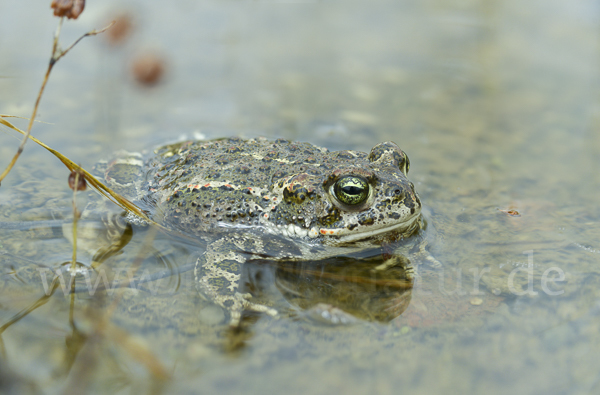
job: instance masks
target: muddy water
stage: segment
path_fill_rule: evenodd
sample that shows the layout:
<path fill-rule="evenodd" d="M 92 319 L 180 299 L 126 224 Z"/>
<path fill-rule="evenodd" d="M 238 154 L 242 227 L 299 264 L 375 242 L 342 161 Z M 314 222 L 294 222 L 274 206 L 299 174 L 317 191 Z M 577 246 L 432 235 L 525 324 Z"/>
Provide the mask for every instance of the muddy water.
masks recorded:
<path fill-rule="evenodd" d="M 302 315 L 302 296 L 287 297 L 281 287 L 312 295 L 314 289 L 299 281 L 314 272 L 301 268 L 282 277 L 276 268 L 265 273 L 265 299 L 299 308 L 279 318 L 254 317 L 244 334 L 223 331 L 223 313 L 198 298 L 191 268 L 197 249 L 182 241 L 134 228 L 131 242 L 102 265 L 110 275 L 122 279 L 142 273 L 164 273 L 139 288 L 78 293 L 72 302 L 60 285 L 47 302 L 22 318 L 19 313 L 43 297 L 56 269 L 71 259 L 72 249 L 62 223 L 71 219 L 71 192 L 67 187 L 67 172 L 53 156 L 31 144 L 0 190 L 0 318 L 3 355 L 0 373 L 22 391 L 58 393 L 84 387 L 95 393 L 168 392 L 328 393 L 332 391 L 395 393 L 406 390 L 415 393 L 592 393 L 600 390 L 598 333 L 600 329 L 598 170 L 598 90 L 600 11 L 594 2 L 432 1 L 415 2 L 227 2 L 123 3 L 135 22 L 132 36 L 120 46 L 109 46 L 102 37 L 87 38 L 57 64 L 43 100 L 33 134 L 87 168 L 119 149 L 140 150 L 184 136 L 281 136 L 339 149 L 369 150 L 377 141 L 394 140 L 411 158 L 410 175 L 426 207 L 428 249 L 441 268 L 418 256 L 419 278 L 409 295 L 395 287 L 376 304 L 379 289 L 330 281 L 328 286 L 354 292 L 364 305 L 353 325 L 327 325 Z M 43 74 L 56 24 L 45 1 L 33 6 L 5 0 L 0 3 L 0 113 L 28 117 Z M 166 78 L 155 87 L 139 87 L 130 76 L 132 57 L 147 50 L 165 57 Z M 115 4 L 90 4 L 78 22 L 66 22 L 61 37 L 65 44 L 122 10 Z M 80 244 L 79 261 L 88 262 L 101 244 L 100 219 L 91 217 Z M 0 156 L 5 164 L 19 143 L 5 127 L 0 141 Z M 77 205 L 84 207 L 89 196 L 81 193 Z M 171 377 L 160 381 L 161 369 Z"/>

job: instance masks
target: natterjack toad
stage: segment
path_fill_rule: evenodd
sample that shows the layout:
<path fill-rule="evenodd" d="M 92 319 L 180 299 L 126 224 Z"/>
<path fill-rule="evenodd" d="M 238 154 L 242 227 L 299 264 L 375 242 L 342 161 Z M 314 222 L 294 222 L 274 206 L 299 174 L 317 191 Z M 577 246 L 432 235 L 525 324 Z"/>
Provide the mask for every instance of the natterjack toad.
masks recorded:
<path fill-rule="evenodd" d="M 276 310 L 253 302 L 250 294 L 241 292 L 240 279 L 242 264 L 253 259 L 309 261 L 321 260 L 387 244 L 413 235 L 422 228 L 421 203 L 412 183 L 408 180 L 409 158 L 394 142 L 379 143 L 368 153 L 353 151 L 329 151 L 311 144 L 279 140 L 230 138 L 210 141 L 188 141 L 160 147 L 149 158 L 133 154 L 109 163 L 104 172 L 104 178 L 112 186 L 120 185 L 118 190 L 148 212 L 151 219 L 170 230 L 194 237 L 206 244 L 206 248 L 197 261 L 195 271 L 196 285 L 203 296 L 229 311 L 231 325 L 238 326 L 243 310 L 251 310 L 276 315 Z M 382 266 L 398 265 L 403 259 L 392 255 Z"/>

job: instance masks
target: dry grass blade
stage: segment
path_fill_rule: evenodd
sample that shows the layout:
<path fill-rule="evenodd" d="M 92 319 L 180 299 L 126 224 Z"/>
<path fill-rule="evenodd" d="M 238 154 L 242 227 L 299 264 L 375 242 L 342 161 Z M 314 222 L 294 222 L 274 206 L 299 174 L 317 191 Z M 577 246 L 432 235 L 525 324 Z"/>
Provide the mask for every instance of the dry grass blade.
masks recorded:
<path fill-rule="evenodd" d="M 153 221 L 137 206 L 125 198 L 115 192 L 99 181 L 92 175 L 84 169 L 57 151 L 48 146 L 34 137 L 30 135 L 27 137 L 50 152 L 55 156 L 71 171 L 81 172 L 88 184 L 98 191 L 101 194 L 125 210 L 133 213 L 147 222 L 158 226 L 160 226 Z M 4 116 L 0 116 L 0 124 L 8 127 L 26 136 L 26 132 L 19 129 L 5 119 Z"/>

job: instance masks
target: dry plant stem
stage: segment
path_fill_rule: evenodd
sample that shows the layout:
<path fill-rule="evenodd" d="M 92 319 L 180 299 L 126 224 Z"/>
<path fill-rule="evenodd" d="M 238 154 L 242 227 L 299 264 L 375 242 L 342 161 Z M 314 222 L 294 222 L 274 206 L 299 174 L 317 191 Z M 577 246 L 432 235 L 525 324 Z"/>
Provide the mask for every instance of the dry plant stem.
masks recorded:
<path fill-rule="evenodd" d="M 22 140 L 18 149 L 8 166 L 0 176 L 0 186 L 2 181 L 14 166 L 21 153 L 22 153 L 31 131 L 32 126 L 36 116 L 40 101 L 49 77 L 51 71 L 56 61 L 55 57 L 58 47 L 58 41 L 63 21 L 64 18 L 60 18 L 58 26 L 54 38 L 51 59 L 35 103 L 32 115 L 30 119 L 26 133 Z"/>
<path fill-rule="evenodd" d="M 59 47 L 59 37 L 64 17 L 60 19 L 54 38 L 52 50 L 52 55 L 35 103 L 31 118 L 30 118 L 27 130 L 16 153 L 7 167 L 0 176 L 0 184 L 12 169 L 23 151 L 27 141 L 30 136 L 33 123 L 36 117 L 40 102 L 51 72 L 53 67 L 57 61 L 65 55 L 81 40 L 85 37 L 95 35 L 103 32 L 112 26 L 116 22 L 113 22 L 99 31 L 93 30 L 83 35 L 79 38 L 65 50 L 61 50 Z"/>
<path fill-rule="evenodd" d="M 76 268 L 77 248 L 77 228 L 78 220 L 81 214 L 78 209 L 76 204 L 77 186 L 79 182 L 80 173 L 75 171 L 75 179 L 73 191 L 73 198 L 72 202 L 73 210 L 73 236 L 72 234 L 73 240 L 73 249 L 71 267 L 71 275 L 73 276 Z"/>
<path fill-rule="evenodd" d="M 74 302 L 75 296 L 73 292 L 75 288 L 75 276 L 77 253 L 77 228 L 78 220 L 80 216 L 80 212 L 77 208 L 76 200 L 77 190 L 78 189 L 80 173 L 75 171 L 75 179 L 73 191 L 73 199 L 72 203 L 73 207 L 73 236 L 72 234 L 73 242 L 73 247 L 71 267 L 71 275 L 73 279 L 71 282 L 71 292 L 69 316 L 69 321 L 73 327 L 74 325 Z"/>

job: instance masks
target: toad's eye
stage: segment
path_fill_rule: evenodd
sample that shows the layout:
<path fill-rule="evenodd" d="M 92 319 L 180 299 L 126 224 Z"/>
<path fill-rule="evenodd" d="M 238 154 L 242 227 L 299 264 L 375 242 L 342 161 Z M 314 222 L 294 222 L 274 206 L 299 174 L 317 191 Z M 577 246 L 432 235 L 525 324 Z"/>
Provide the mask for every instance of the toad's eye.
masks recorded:
<path fill-rule="evenodd" d="M 362 203 L 369 197 L 369 184 L 364 178 L 356 176 L 346 176 L 339 179 L 333 186 L 333 191 L 336 198 L 342 203 L 354 206 Z"/>

